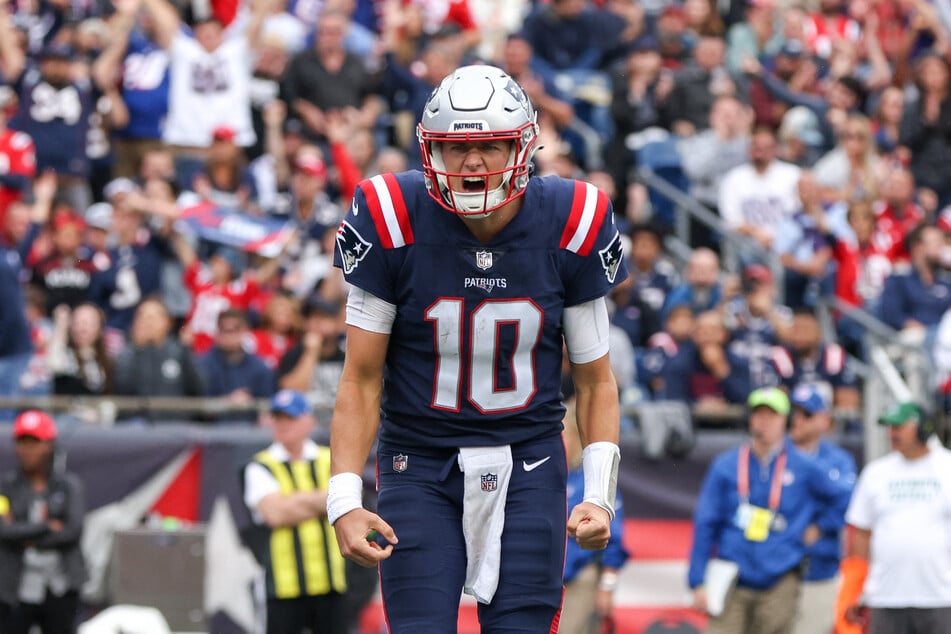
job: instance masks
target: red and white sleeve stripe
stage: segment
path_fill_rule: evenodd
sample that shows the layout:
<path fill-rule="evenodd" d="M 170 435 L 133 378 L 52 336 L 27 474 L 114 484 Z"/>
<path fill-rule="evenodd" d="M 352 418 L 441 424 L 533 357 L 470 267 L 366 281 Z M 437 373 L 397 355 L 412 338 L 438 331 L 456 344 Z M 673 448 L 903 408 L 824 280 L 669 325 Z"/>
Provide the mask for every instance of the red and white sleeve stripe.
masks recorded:
<path fill-rule="evenodd" d="M 414 238 L 409 217 L 401 189 L 394 174 L 382 174 L 371 178 L 360 185 L 363 192 L 382 247 L 388 249 L 403 247 L 414 242 Z"/>
<path fill-rule="evenodd" d="M 594 245 L 609 206 L 609 198 L 592 184 L 575 180 L 574 191 L 571 209 L 568 220 L 560 240 L 560 247 L 582 256 L 587 256 Z"/>

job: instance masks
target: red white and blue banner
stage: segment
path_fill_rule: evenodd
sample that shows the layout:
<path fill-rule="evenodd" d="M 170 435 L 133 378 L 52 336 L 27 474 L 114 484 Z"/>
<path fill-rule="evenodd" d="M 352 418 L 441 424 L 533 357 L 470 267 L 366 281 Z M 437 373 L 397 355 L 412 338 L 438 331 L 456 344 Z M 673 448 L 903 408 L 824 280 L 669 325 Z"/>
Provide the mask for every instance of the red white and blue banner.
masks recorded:
<path fill-rule="evenodd" d="M 290 220 L 263 216 L 259 217 L 251 216 L 239 210 L 220 207 L 210 202 L 203 202 L 183 210 L 175 227 L 181 232 L 194 235 L 203 240 L 232 247 L 266 257 L 274 257 L 278 255 L 293 229 L 293 224 Z"/>

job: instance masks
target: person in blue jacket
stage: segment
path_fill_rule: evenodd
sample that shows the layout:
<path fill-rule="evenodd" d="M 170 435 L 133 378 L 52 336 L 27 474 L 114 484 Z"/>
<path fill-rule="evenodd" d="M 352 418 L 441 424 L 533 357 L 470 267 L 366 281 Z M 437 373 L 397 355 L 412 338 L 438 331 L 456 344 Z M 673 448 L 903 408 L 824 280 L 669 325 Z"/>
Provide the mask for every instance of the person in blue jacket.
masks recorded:
<path fill-rule="evenodd" d="M 942 260 L 945 246 L 945 236 L 939 227 L 923 224 L 913 229 L 905 238 L 911 261 L 911 270 L 902 274 L 893 274 L 887 278 L 881 296 L 882 300 L 879 306 L 879 316 L 886 324 L 898 330 L 934 329 L 951 304 L 951 278 Z"/>
<path fill-rule="evenodd" d="M 802 454 L 785 435 L 791 401 L 780 388 L 768 387 L 755 390 L 748 397 L 750 440 L 739 447 L 722 453 L 715 458 L 704 479 L 694 513 L 694 538 L 689 560 L 688 583 L 692 590 L 696 609 L 707 612 L 711 605 L 704 582 L 708 563 L 715 558 L 732 562 L 738 567 L 736 586 L 727 596 L 723 610 L 710 616 L 707 634 L 786 634 L 794 621 L 802 573 L 809 546 L 825 531 L 840 527 L 848 498 L 811 457 Z"/>
<path fill-rule="evenodd" d="M 815 460 L 819 467 L 826 472 L 830 480 L 842 487 L 844 496 L 850 497 L 857 478 L 857 471 L 854 456 L 825 438 L 832 427 L 832 418 L 827 399 L 812 384 L 801 384 L 792 391 L 790 398 L 792 413 L 789 436 L 799 451 Z M 842 553 L 841 526 L 823 531 L 816 541 L 807 548 L 807 565 L 803 574 L 799 606 L 793 634 L 814 634 L 818 632 L 831 632 L 835 623 L 835 599 L 839 581 L 838 575 Z"/>
<path fill-rule="evenodd" d="M 613 621 L 614 593 L 618 586 L 620 571 L 630 555 L 623 545 L 623 525 L 624 511 L 621 497 L 618 493 L 615 504 L 615 516 L 611 523 L 611 537 L 604 551 L 583 550 L 575 540 L 567 540 L 564 575 L 565 590 L 557 634 L 582 634 L 591 631 L 592 620 L 602 624 Z M 566 410 L 563 435 L 568 463 L 567 494 L 569 509 L 581 502 L 584 495 L 584 476 L 582 468 L 582 447 L 576 422 L 574 398 L 566 398 Z"/>

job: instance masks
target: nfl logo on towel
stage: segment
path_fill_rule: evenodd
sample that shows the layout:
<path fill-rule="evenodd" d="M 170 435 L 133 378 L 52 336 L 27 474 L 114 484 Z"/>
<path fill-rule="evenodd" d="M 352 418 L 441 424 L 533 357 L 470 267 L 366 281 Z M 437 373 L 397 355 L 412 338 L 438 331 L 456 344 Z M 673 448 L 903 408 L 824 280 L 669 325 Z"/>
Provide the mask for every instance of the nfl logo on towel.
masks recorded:
<path fill-rule="evenodd" d="M 493 253 L 486 251 L 477 251 L 476 254 L 476 263 L 478 267 L 482 270 L 487 270 L 493 266 Z"/>
<path fill-rule="evenodd" d="M 496 491 L 497 488 L 498 476 L 495 474 L 488 473 L 481 475 L 481 487 L 483 491 L 487 492 L 491 492 Z"/>
<path fill-rule="evenodd" d="M 407 469 L 408 463 L 408 457 L 403 454 L 399 454 L 393 457 L 393 470 L 397 472 L 403 472 Z"/>

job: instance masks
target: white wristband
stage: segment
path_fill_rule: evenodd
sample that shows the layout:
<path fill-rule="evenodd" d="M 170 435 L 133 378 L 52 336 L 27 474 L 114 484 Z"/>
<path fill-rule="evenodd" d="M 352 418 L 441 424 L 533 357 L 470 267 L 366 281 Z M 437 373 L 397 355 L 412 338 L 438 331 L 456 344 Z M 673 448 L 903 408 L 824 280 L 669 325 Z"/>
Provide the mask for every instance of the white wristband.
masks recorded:
<path fill-rule="evenodd" d="M 362 508 L 362 496 L 363 484 L 362 477 L 355 473 L 346 472 L 335 475 L 331 477 L 328 484 L 326 505 L 328 522 L 332 525 L 342 516 L 355 509 Z"/>
<path fill-rule="evenodd" d="M 613 522 L 615 515 L 615 507 L 620 450 L 617 444 L 606 441 L 592 443 L 583 449 L 582 460 L 584 479 L 584 501 L 592 503 L 606 510 Z"/>

